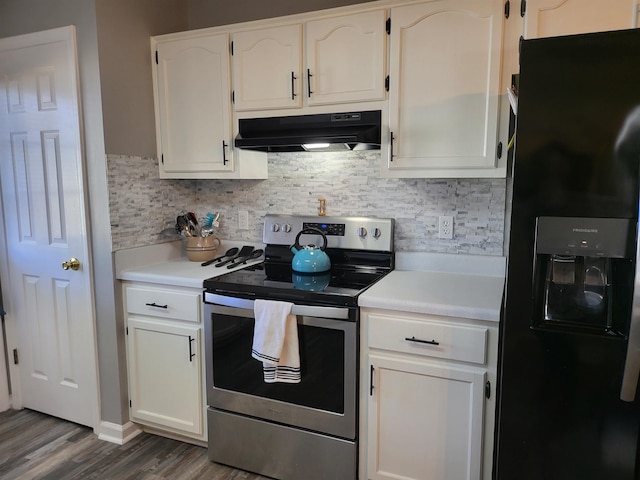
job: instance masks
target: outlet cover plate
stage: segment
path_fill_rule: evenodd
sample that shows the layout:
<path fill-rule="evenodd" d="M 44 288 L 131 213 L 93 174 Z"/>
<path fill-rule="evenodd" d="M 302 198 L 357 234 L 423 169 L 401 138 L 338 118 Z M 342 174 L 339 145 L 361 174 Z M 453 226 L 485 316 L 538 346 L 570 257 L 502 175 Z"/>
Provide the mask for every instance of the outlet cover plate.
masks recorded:
<path fill-rule="evenodd" d="M 248 230 L 249 228 L 248 211 L 244 210 L 240 210 L 238 213 L 238 217 L 239 221 L 238 228 L 241 230 Z"/>
<path fill-rule="evenodd" d="M 453 239 L 453 216 L 448 216 L 442 215 L 438 217 L 438 238 L 443 239 Z"/>

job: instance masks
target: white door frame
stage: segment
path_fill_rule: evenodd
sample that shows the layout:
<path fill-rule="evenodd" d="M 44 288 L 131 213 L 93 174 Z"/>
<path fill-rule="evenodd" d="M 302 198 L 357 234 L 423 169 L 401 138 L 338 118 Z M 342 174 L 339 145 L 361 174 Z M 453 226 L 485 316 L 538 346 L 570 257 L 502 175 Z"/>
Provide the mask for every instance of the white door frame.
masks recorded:
<path fill-rule="evenodd" d="M 9 390 L 9 380 L 7 374 L 7 367 L 5 359 L 5 342 L 4 333 L 0 322 L 0 412 L 4 411 L 10 408 L 11 406 Z"/>

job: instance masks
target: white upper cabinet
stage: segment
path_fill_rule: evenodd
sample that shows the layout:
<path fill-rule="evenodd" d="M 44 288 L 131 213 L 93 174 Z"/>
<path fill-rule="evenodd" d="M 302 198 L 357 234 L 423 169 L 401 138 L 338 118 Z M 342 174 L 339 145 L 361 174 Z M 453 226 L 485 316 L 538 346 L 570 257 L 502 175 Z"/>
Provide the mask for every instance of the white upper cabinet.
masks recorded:
<path fill-rule="evenodd" d="M 399 177 L 430 177 L 505 176 L 497 169 L 499 110 L 501 87 L 501 55 L 504 15 L 504 6 L 501 0 L 436 0 L 391 8 L 390 84 L 389 101 L 391 138 L 389 155 L 383 154 L 383 175 Z M 507 155 L 505 144 L 502 154 Z"/>
<path fill-rule="evenodd" d="M 638 0 L 527 0 L 524 21 L 524 38 L 536 38 L 615 30 L 633 28 L 637 26 Z"/>
<path fill-rule="evenodd" d="M 302 25 L 292 25 L 233 33 L 232 57 L 234 77 L 234 106 L 237 111 L 282 108 L 297 108 L 302 106 L 302 81 L 301 77 L 302 63 Z"/>
<path fill-rule="evenodd" d="M 308 105 L 315 105 L 361 101 L 385 100 L 385 57 L 386 33 L 385 29 L 386 15 L 384 10 L 311 21 L 306 24 L 306 93 Z"/>
<path fill-rule="evenodd" d="M 211 172 L 232 172 L 234 168 L 232 149 L 229 56 L 228 34 L 220 34 L 157 42 L 156 47 L 157 54 L 156 77 L 156 109 L 160 171 L 160 178 L 206 178 Z"/>
<path fill-rule="evenodd" d="M 386 18 L 384 10 L 317 19 L 303 24 L 285 25 L 233 33 L 233 66 L 234 106 L 236 111 L 300 108 L 308 106 L 380 100 L 385 99 L 385 53 L 386 37 L 385 26 Z"/>

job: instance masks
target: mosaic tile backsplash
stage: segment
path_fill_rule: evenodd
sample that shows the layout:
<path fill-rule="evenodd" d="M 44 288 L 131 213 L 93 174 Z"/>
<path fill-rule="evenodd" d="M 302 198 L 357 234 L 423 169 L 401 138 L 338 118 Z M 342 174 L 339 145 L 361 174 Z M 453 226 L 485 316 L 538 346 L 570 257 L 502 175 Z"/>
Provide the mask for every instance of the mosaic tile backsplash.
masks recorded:
<path fill-rule="evenodd" d="M 168 180 L 159 178 L 157 159 L 114 155 L 107 156 L 113 250 L 160 243 L 176 239 L 161 234 L 162 230 L 174 226 L 176 215 L 190 210 L 203 218 L 208 211 L 221 213 L 220 227 L 216 233 L 223 238 L 261 242 L 264 214 L 271 213 L 317 214 L 319 196 L 326 198 L 327 215 L 392 217 L 396 219 L 395 244 L 396 251 L 422 251 L 438 253 L 460 253 L 490 255 L 503 255 L 505 200 L 505 179 L 389 179 L 379 178 L 380 152 L 292 153 L 270 154 L 268 160 L 269 180 Z M 452 215 L 454 219 L 454 238 L 449 240 L 438 239 L 438 215 Z M 249 212 L 249 230 L 238 229 L 238 213 L 241 209 Z"/>

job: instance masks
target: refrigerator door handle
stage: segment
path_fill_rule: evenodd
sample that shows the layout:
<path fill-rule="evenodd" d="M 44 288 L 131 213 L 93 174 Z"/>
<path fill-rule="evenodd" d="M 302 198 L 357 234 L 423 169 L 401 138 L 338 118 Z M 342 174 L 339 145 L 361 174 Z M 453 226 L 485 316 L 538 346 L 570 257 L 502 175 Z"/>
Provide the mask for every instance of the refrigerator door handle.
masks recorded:
<path fill-rule="evenodd" d="M 637 249 L 636 252 L 636 267 L 634 285 L 634 290 L 630 325 L 629 330 L 626 359 L 624 369 L 620 397 L 621 401 L 633 402 L 635 399 L 638 381 L 640 373 L 640 243 L 636 234 Z"/>
<path fill-rule="evenodd" d="M 620 399 L 627 402 L 633 402 L 635 399 L 638 380 L 640 373 L 640 300 L 634 293 L 633 307 L 631 323 L 629 331 L 627 352 L 621 388 Z M 640 286 L 637 280 L 634 289 L 637 293 Z"/>

